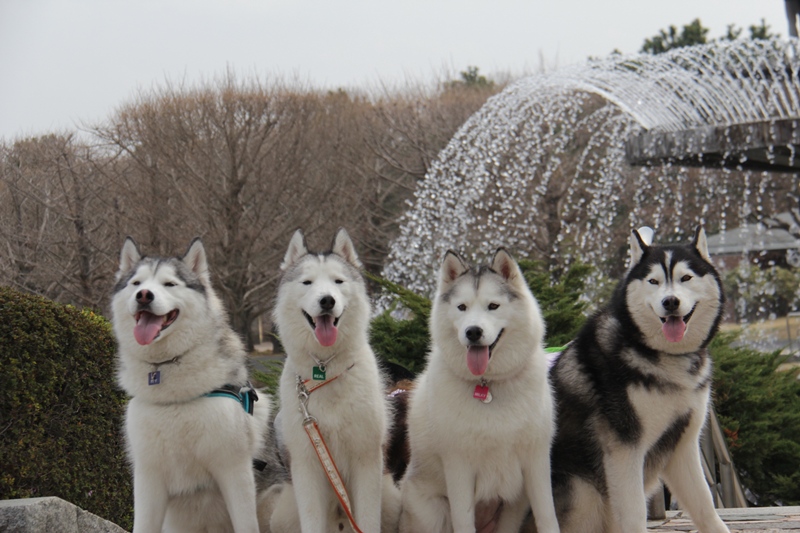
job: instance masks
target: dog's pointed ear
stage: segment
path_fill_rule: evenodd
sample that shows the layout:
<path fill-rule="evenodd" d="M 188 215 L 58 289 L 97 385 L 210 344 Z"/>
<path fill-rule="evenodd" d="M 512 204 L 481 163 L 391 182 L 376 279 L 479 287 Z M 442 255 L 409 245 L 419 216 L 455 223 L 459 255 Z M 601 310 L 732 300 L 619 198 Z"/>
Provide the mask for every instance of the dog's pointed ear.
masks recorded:
<path fill-rule="evenodd" d="M 363 266 L 358 257 L 353 243 L 347 231 L 343 228 L 339 228 L 335 234 L 331 248 L 334 254 L 338 255 L 357 268 L 362 268 Z"/>
<path fill-rule="evenodd" d="M 440 282 L 443 284 L 447 284 L 451 283 L 461 275 L 468 270 L 467 266 L 458 254 L 452 250 L 448 250 L 445 255 L 440 270 Z"/>
<path fill-rule="evenodd" d="M 206 279 L 208 279 L 209 274 L 208 267 L 209 269 L 206 251 L 200 237 L 195 237 L 191 242 L 185 254 L 181 258 L 182 262 L 195 274 L 199 277 Z"/>
<path fill-rule="evenodd" d="M 138 247 L 135 241 L 132 237 L 128 236 L 125 240 L 121 251 L 120 258 L 119 272 L 128 272 L 139 260 L 140 262 L 142 256 Z"/>
<path fill-rule="evenodd" d="M 632 230 L 632 234 L 630 238 L 630 259 L 631 257 L 630 266 L 631 268 L 640 262 L 642 257 L 649 247 L 649 243 L 647 243 L 638 230 Z M 650 230 L 650 234 L 645 236 L 647 237 L 652 238 L 652 230 Z"/>
<path fill-rule="evenodd" d="M 505 279 L 508 283 L 515 284 L 522 278 L 521 272 L 515 260 L 506 249 L 501 247 L 496 250 L 491 263 L 491 268 Z"/>
<path fill-rule="evenodd" d="M 703 259 L 710 263 L 711 261 L 710 255 L 708 249 L 707 239 L 705 231 L 703 225 L 698 225 L 696 229 L 695 236 L 693 240 L 692 244 L 698 252 Z"/>
<path fill-rule="evenodd" d="M 293 235 L 282 263 L 280 267 L 282 270 L 286 270 L 302 257 L 308 253 L 305 237 L 301 229 L 297 229 Z"/>

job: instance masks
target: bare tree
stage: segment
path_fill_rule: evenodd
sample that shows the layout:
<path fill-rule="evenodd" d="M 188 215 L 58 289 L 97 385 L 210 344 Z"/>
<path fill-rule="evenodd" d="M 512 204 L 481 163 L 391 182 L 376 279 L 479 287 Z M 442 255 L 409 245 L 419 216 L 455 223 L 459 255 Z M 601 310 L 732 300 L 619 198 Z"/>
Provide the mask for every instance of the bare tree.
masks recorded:
<path fill-rule="evenodd" d="M 385 88 L 380 98 L 376 99 L 360 121 L 364 146 L 358 171 L 370 183 L 363 208 L 364 220 L 354 237 L 365 247 L 364 261 L 368 268 L 380 270 L 388 252 L 388 245 L 398 232 L 397 221 L 406 209 L 419 181 L 426 176 L 441 152 L 459 128 L 494 94 L 504 87 L 479 76 L 480 83 L 475 83 L 469 72 L 462 73 L 463 81 L 454 81 L 444 76 L 433 91 L 421 84 L 410 84 L 398 89 Z"/>
<path fill-rule="evenodd" d="M 109 204 L 106 195 L 108 189 L 97 169 L 102 163 L 94 155 L 90 147 L 77 141 L 74 135 L 66 134 L 19 141 L 10 146 L 3 146 L 0 153 L 0 182 L 3 186 L 0 198 L 1 236 L 5 250 L 0 270 L 5 281 L 15 287 L 61 301 L 97 308 L 103 305 L 111 272 L 107 252 L 112 227 L 106 221 Z"/>
<path fill-rule="evenodd" d="M 124 184 L 117 184 L 127 192 L 126 206 L 141 223 L 131 229 L 143 243 L 163 252 L 172 251 L 196 235 L 203 236 L 211 256 L 211 263 L 234 326 L 252 347 L 251 321 L 270 307 L 279 265 L 289 235 L 299 226 L 312 233 L 320 227 L 331 233 L 337 225 L 346 224 L 359 199 L 347 195 L 348 181 L 329 173 L 329 161 L 335 160 L 342 129 L 325 96 L 310 92 L 291 91 L 276 84 L 267 86 L 254 82 L 239 84 L 231 74 L 212 85 L 191 89 L 163 88 L 121 109 L 108 125 L 96 129 L 96 134 L 120 151 L 132 166 Z"/>
<path fill-rule="evenodd" d="M 338 226 L 345 226 L 359 242 L 360 255 L 369 269 L 380 271 L 388 244 L 397 232 L 396 221 L 407 207 L 406 202 L 455 131 L 497 89 L 443 81 L 435 92 L 412 86 L 376 97 L 342 91 L 321 92 L 275 82 L 239 81 L 231 74 L 197 87 L 166 86 L 141 94 L 92 131 L 94 144 L 80 143 L 74 134 L 51 135 L 0 146 L 0 247 L 0 276 L 3 282 L 62 301 L 104 309 L 120 244 L 126 235 L 134 236 L 151 254 L 176 254 L 196 235 L 206 240 L 216 281 L 231 314 L 233 324 L 252 347 L 251 324 L 271 307 L 279 265 L 289 237 L 297 227 L 303 227 L 311 242 L 328 240 Z"/>

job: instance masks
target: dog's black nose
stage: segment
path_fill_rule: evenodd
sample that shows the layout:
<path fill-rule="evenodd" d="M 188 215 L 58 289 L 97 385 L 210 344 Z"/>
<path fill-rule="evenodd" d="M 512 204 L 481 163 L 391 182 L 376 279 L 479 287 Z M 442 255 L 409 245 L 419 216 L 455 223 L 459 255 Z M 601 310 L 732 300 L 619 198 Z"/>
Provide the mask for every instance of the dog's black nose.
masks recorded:
<path fill-rule="evenodd" d="M 335 305 L 335 300 L 331 295 L 326 295 L 321 298 L 319 302 L 320 306 L 323 311 L 332 311 Z"/>
<path fill-rule="evenodd" d="M 152 292 L 146 289 L 142 289 L 136 293 L 136 299 L 137 303 L 145 305 L 150 303 L 154 300 L 154 296 Z"/>
<path fill-rule="evenodd" d="M 483 333 L 482 328 L 476 326 L 472 326 L 466 329 L 465 335 L 470 342 L 477 342 L 482 337 Z"/>
<path fill-rule="evenodd" d="M 680 300 L 675 296 L 668 296 L 662 300 L 662 305 L 667 312 L 674 312 L 679 308 L 680 304 Z"/>

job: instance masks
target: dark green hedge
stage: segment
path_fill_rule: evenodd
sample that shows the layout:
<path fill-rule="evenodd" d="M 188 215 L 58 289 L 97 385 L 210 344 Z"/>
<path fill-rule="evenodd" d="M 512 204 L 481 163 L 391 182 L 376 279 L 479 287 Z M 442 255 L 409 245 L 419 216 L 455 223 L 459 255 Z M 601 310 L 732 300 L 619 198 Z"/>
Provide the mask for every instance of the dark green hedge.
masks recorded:
<path fill-rule="evenodd" d="M 740 474 L 742 483 L 758 496 L 758 506 L 785 505 L 800 505 L 800 383 L 797 370 L 781 372 L 778 367 L 785 358 L 777 352 L 766 354 L 741 346 L 734 346 L 735 336 L 731 334 L 719 334 L 711 344 L 710 351 L 715 362 L 714 399 L 720 422 L 727 437 L 735 466 Z"/>
<path fill-rule="evenodd" d="M 115 385 L 115 343 L 109 323 L 97 314 L 0 287 L 0 464 L 0 499 L 57 496 L 128 529 L 132 527 L 132 481 L 125 455 L 122 428 L 125 398 Z"/>
<path fill-rule="evenodd" d="M 368 278 L 392 294 L 395 299 L 391 307 L 371 320 L 370 329 L 370 344 L 378 357 L 388 362 L 398 364 L 415 373 L 421 372 L 425 367 L 430 338 L 428 327 L 431 305 L 431 300 L 384 278 L 367 273 Z M 408 319 L 398 319 L 392 316 L 399 302 L 409 313 Z"/>

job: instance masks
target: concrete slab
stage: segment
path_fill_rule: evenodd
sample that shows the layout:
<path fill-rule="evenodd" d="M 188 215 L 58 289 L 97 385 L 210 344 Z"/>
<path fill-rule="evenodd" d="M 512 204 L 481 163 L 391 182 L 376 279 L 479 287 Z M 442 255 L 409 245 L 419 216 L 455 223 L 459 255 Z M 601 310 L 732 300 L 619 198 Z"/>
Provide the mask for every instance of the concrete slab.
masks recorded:
<path fill-rule="evenodd" d="M 39 498 L 0 500 L 0 531 L 7 533 L 125 533 L 125 530 L 115 524 L 86 511 L 62 499 L 55 497 L 43 497 Z"/>
<path fill-rule="evenodd" d="M 730 529 L 732 533 L 771 533 L 800 532 L 800 507 L 771 507 L 763 508 L 718 509 L 719 515 Z M 668 511 L 666 519 L 648 522 L 648 533 L 663 533 L 680 531 L 694 533 L 698 532 L 689 515 L 683 511 Z"/>

